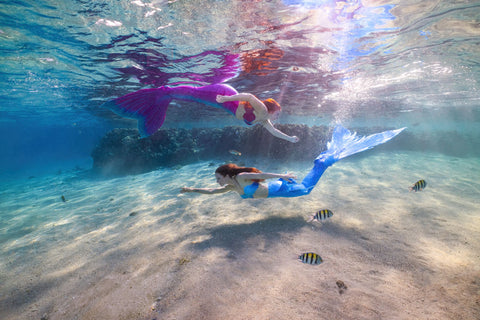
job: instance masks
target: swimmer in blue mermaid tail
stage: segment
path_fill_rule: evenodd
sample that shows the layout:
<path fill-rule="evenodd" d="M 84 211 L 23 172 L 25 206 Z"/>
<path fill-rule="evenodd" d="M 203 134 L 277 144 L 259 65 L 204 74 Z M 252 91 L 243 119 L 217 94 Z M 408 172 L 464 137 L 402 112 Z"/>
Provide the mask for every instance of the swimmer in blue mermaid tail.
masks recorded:
<path fill-rule="evenodd" d="M 104 106 L 110 109 L 121 116 L 138 120 L 138 128 L 142 137 L 145 137 L 153 134 L 163 125 L 168 107 L 171 101 L 175 99 L 178 100 L 198 102 L 213 107 L 224 109 L 233 115 L 238 119 L 243 121 L 248 125 L 261 124 L 274 136 L 294 143 L 300 140 L 295 136 L 290 136 L 282 132 L 274 127 L 271 121 L 277 119 L 281 110 L 280 106 L 274 99 L 260 100 L 252 94 L 248 93 L 238 93 L 235 89 L 228 85 L 224 84 L 215 84 L 200 87 L 188 86 L 187 85 L 170 87 L 166 86 L 150 89 L 142 89 L 115 99 L 105 103 Z"/>
<path fill-rule="evenodd" d="M 256 168 L 250 167 L 240 167 L 234 164 L 229 164 L 223 165 L 217 168 L 215 174 L 216 180 L 221 187 L 217 188 L 194 188 L 186 187 L 182 188 L 181 193 L 194 192 L 206 194 L 214 194 L 235 191 L 244 199 L 249 198 L 296 197 L 308 195 L 315 186 L 326 169 L 337 161 L 346 157 L 366 150 L 390 140 L 400 133 L 404 128 L 377 133 L 364 137 L 360 137 L 338 124 L 334 130 L 331 141 L 327 145 L 327 150 L 321 153 L 314 161 L 314 166 L 301 183 L 295 182 L 296 177 L 291 174 L 279 174 L 262 172 Z M 269 179 L 279 179 L 272 181 L 265 181 Z"/>

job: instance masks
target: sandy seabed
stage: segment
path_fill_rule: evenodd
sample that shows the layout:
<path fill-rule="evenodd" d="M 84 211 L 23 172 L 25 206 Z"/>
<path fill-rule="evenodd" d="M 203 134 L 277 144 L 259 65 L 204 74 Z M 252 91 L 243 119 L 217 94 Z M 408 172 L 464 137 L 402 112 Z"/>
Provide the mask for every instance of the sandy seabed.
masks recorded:
<path fill-rule="evenodd" d="M 436 154 L 370 151 L 339 162 L 328 169 L 312 193 L 302 198 L 244 200 L 234 193 L 210 196 L 197 194 L 177 194 L 181 186 L 211 187 L 215 185 L 213 174 L 218 162 L 205 162 L 138 175 L 116 178 L 97 178 L 83 172 L 71 172 L 19 181 L 11 181 L 0 186 L 0 320 L 40 319 L 315 319 L 480 319 L 480 187 L 479 158 L 454 158 Z M 240 159 L 263 170 L 273 172 L 295 172 L 301 179 L 310 168 L 310 163 L 276 164 Z M 307 217 L 324 208 L 332 210 L 335 216 L 322 223 L 307 223 Z M 316 266 L 301 263 L 297 258 L 302 252 L 317 252 L 325 262 Z M 422 177 L 428 184 L 424 192 L 409 192 L 407 188 Z"/>

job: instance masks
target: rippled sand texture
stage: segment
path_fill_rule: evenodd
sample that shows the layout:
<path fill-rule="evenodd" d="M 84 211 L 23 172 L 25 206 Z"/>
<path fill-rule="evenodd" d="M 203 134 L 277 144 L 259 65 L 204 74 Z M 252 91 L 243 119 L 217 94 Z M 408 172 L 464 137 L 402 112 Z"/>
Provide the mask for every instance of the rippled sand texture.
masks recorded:
<path fill-rule="evenodd" d="M 356 319 L 480 319 L 480 227 L 478 159 L 465 159 L 415 153 L 383 153 L 377 151 L 343 160 L 328 170 L 312 194 L 303 198 L 243 200 L 233 193 L 213 196 L 194 194 L 177 195 L 181 186 L 215 186 L 213 172 L 217 163 L 200 163 L 175 169 L 163 169 L 148 174 L 111 179 L 99 179 L 75 172 L 3 185 L 0 194 L 1 225 L 0 230 L 0 318 L 5 319 Z M 252 161 L 248 163 L 266 171 L 295 172 L 301 179 L 311 166 L 308 162 L 280 166 Z M 299 254 L 310 251 L 319 253 L 325 262 L 318 266 L 304 265 L 296 259 Z M 325 208 L 331 209 L 335 215 L 324 223 L 306 223 L 308 215 Z M 408 187 L 421 178 L 427 181 L 427 188 L 421 192 L 408 192 Z"/>

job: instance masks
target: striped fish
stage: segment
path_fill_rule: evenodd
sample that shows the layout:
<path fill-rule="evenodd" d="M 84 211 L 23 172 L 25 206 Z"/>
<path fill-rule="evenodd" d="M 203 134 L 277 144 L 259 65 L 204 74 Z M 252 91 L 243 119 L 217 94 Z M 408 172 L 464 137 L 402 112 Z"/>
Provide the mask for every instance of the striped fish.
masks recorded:
<path fill-rule="evenodd" d="M 317 212 L 312 216 L 310 218 L 308 221 L 309 222 L 314 221 L 314 220 L 319 222 L 323 220 L 325 220 L 333 216 L 333 212 L 331 210 L 327 209 L 323 209 Z"/>
<path fill-rule="evenodd" d="M 423 190 L 426 186 L 427 184 L 425 180 L 421 179 L 422 180 L 417 181 L 413 186 L 409 188 L 411 193 L 411 191 L 412 191 L 416 191 L 415 192 Z"/>
<path fill-rule="evenodd" d="M 321 257 L 317 254 L 312 252 L 307 252 L 309 253 L 304 253 L 297 258 L 304 263 L 312 265 L 318 265 L 322 263 L 323 261 Z"/>

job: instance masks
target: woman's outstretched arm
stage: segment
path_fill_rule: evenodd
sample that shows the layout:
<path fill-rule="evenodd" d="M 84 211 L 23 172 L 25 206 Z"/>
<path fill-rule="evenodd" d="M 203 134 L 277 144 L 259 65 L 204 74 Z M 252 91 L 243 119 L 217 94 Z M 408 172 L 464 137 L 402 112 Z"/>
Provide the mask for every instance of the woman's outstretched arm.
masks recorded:
<path fill-rule="evenodd" d="M 225 186 L 218 188 L 199 188 L 183 187 L 180 192 L 183 193 L 193 192 L 197 193 L 206 194 L 216 194 L 223 193 L 234 190 L 234 187 L 230 185 L 225 185 Z"/>
<path fill-rule="evenodd" d="M 271 122 L 270 120 L 267 120 L 262 123 L 265 128 L 274 136 L 278 138 L 286 140 L 290 142 L 295 143 L 299 141 L 299 138 L 296 136 L 290 136 L 275 128 Z"/>
<path fill-rule="evenodd" d="M 246 101 L 253 105 L 254 104 L 259 103 L 263 105 L 263 102 L 260 100 L 254 95 L 250 93 L 239 93 L 234 95 L 229 96 L 219 95 L 218 94 L 216 98 L 217 102 L 221 103 L 229 101 Z"/>

